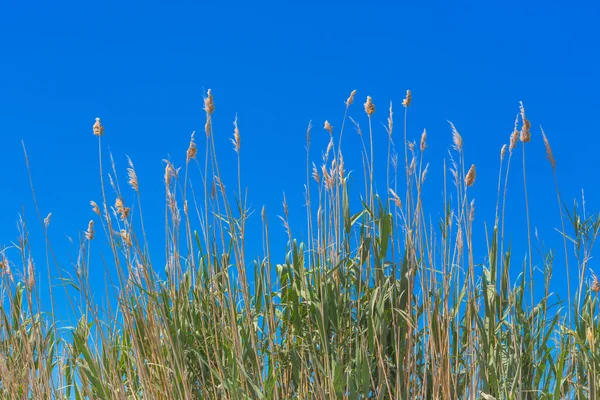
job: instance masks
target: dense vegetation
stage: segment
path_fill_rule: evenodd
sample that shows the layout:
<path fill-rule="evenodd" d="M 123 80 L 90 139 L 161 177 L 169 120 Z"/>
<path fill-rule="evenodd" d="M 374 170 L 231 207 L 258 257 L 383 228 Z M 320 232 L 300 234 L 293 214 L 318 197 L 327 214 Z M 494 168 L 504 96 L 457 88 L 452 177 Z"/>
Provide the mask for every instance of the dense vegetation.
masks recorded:
<path fill-rule="evenodd" d="M 385 185 L 375 185 L 372 116 L 376 108 L 369 96 L 364 104 L 366 128 L 346 115 L 355 102 L 355 92 L 347 99 L 342 128 L 335 131 L 327 121 L 324 127 L 331 139 L 317 167 L 310 158 L 310 126 L 307 132 L 306 228 L 309 240 L 296 240 L 285 202 L 282 220 L 288 236 L 285 259 L 273 259 L 270 247 L 271 224 L 264 209 L 260 214 L 262 231 L 245 230 L 251 213 L 239 176 L 241 143 L 236 123 L 232 141 L 238 156 L 238 181 L 227 190 L 222 182 L 212 127 L 214 104 L 210 89 L 205 97 L 205 150 L 199 152 L 193 135 L 182 168 L 167 162 L 164 175 L 165 197 L 166 268 L 149 257 L 162 250 L 147 243 L 142 212 L 143 198 L 133 163 L 127 168 L 128 188 L 119 185 L 117 167 L 102 164 L 104 128 L 98 118 L 92 129 L 98 143 L 102 200 L 91 203 L 95 216 L 82 236 L 76 269 L 53 276 L 49 290 L 77 290 L 66 305 L 42 304 L 38 291 L 49 288 L 37 281 L 32 249 L 24 223 L 18 243 L 0 250 L 2 299 L 0 303 L 0 394 L 1 398 L 180 399 L 204 398 L 217 399 L 438 399 L 600 398 L 600 327 L 598 299 L 600 283 L 587 266 L 600 228 L 600 218 L 581 207 L 565 208 L 556 184 L 556 209 L 562 223 L 562 248 L 544 255 L 537 266 L 532 262 L 531 228 L 527 217 L 528 252 L 513 259 L 505 230 L 505 203 L 511 168 L 526 168 L 526 147 L 544 142 L 552 173 L 557 167 L 545 134 L 531 143 L 531 127 L 522 104 L 512 134 L 500 152 L 497 199 L 494 227 L 485 227 L 487 254 L 484 266 L 476 265 L 472 243 L 475 209 L 468 189 L 476 182 L 476 167 L 469 165 L 458 130 L 451 124 L 452 158 L 445 162 L 443 217 L 433 223 L 423 209 L 422 189 L 427 176 L 426 131 L 416 143 L 407 138 L 406 121 L 411 101 L 410 91 L 403 102 L 404 126 L 398 135 L 390 108 L 387 129 L 388 140 L 387 165 Z M 90 261 L 100 251 L 113 256 L 107 261 L 116 272 L 116 307 L 98 305 L 88 280 Z M 342 148 L 344 125 L 354 128 L 362 140 L 362 173 L 350 192 Z M 579 288 L 562 303 L 548 290 L 555 256 L 570 283 Z M 63 326 L 54 315 L 54 307 L 69 307 L 79 319 L 74 327 Z M 263 256 L 253 261 L 246 256 L 247 236 L 262 237 Z M 533 269 L 542 269 L 544 280 L 533 285 Z M 110 247 L 96 248 L 100 234 Z M 41 221 L 47 235 L 51 216 Z M 46 240 L 47 255 L 53 252 L 50 240 Z"/>

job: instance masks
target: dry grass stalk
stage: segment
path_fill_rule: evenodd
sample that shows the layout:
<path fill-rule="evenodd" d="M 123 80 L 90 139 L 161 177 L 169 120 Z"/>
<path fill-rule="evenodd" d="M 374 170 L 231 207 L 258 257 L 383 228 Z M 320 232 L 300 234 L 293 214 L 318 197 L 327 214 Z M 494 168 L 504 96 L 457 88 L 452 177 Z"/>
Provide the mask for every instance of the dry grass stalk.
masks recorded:
<path fill-rule="evenodd" d="M 88 224 L 88 227 L 86 233 L 85 231 L 85 235 L 86 239 L 90 241 L 93 240 L 95 231 L 94 230 L 94 221 L 92 220 L 90 220 Z"/>
<path fill-rule="evenodd" d="M 131 247 L 132 246 L 132 242 L 131 235 L 130 233 L 123 229 L 119 232 L 118 233 L 121 238 L 122 238 L 123 242 L 127 247 Z"/>
<path fill-rule="evenodd" d="M 502 161 L 504 159 L 507 148 L 507 146 L 508 145 L 504 144 L 501 149 L 500 160 Z"/>
<path fill-rule="evenodd" d="M 394 202 L 398 208 L 402 208 L 402 203 L 400 198 L 394 190 L 390 188 L 389 191 L 391 193 Z"/>
<path fill-rule="evenodd" d="M 212 89 L 208 89 L 206 97 L 204 99 L 204 110 L 209 116 L 212 115 L 215 109 L 213 96 L 211 90 Z"/>
<path fill-rule="evenodd" d="M 390 102 L 389 112 L 388 123 L 388 133 L 391 137 L 392 134 L 393 128 L 393 113 L 392 102 Z"/>
<path fill-rule="evenodd" d="M 462 137 L 457 130 L 455 126 L 452 122 L 448 121 L 451 126 L 453 138 L 453 146 L 455 150 L 459 152 L 462 151 L 463 145 L 463 141 Z"/>
<path fill-rule="evenodd" d="M 93 134 L 96 136 L 102 136 L 104 132 L 104 128 L 100 121 L 100 119 L 101 118 L 97 117 L 93 126 Z"/>
<path fill-rule="evenodd" d="M 44 218 L 44 222 L 45 228 L 48 228 L 50 223 L 52 213 L 50 213 Z"/>
<path fill-rule="evenodd" d="M 476 177 L 476 168 L 474 164 L 472 164 L 465 178 L 465 183 L 467 187 L 469 187 L 473 185 L 475 181 Z"/>
<path fill-rule="evenodd" d="M 425 152 L 423 151 L 427 148 L 427 144 L 426 142 L 427 136 L 426 129 L 424 129 L 422 135 L 421 134 L 420 148 L 421 152 Z"/>
<path fill-rule="evenodd" d="M 316 184 L 320 184 L 320 175 L 317 168 L 315 164 L 313 162 L 313 166 L 312 175 L 313 179 L 318 183 Z"/>
<path fill-rule="evenodd" d="M 99 216 L 101 216 L 101 213 L 99 208 L 96 202 L 92 201 L 90 201 L 90 204 L 92 207 L 93 212 L 97 214 Z"/>
<path fill-rule="evenodd" d="M 355 90 L 353 90 L 348 98 L 345 103 L 347 105 L 345 106 L 350 106 L 353 102 L 357 91 Z"/>
<path fill-rule="evenodd" d="M 29 287 L 33 287 L 35 283 L 34 265 L 33 261 L 31 257 L 28 258 L 27 267 L 27 278 L 28 278 L 27 282 L 29 286 Z"/>
<path fill-rule="evenodd" d="M 531 141 L 531 135 L 530 130 L 531 124 L 529 120 L 528 121 L 525 114 L 525 110 L 522 102 L 520 102 L 520 113 L 522 121 L 522 125 L 520 133 L 520 138 L 521 142 L 526 143 Z"/>
<path fill-rule="evenodd" d="M 194 131 L 191 136 L 190 142 L 186 154 L 186 161 L 188 164 L 190 160 L 195 158 L 197 153 L 197 150 L 194 137 L 195 133 Z"/>
<path fill-rule="evenodd" d="M 333 132 L 333 128 L 330 123 L 326 120 L 324 124 L 324 129 L 327 130 L 330 134 L 331 136 Z"/>
<path fill-rule="evenodd" d="M 367 96 L 367 99 L 365 103 L 364 104 L 365 111 L 369 117 L 374 113 L 376 109 L 374 103 L 373 105 L 372 98 L 369 96 Z"/>
<path fill-rule="evenodd" d="M 595 273 L 592 270 L 592 282 L 590 287 L 593 292 L 598 293 L 600 292 L 600 281 Z"/>
<path fill-rule="evenodd" d="M 234 124 L 234 136 L 232 140 L 231 138 L 231 141 L 234 146 L 234 149 L 238 155 L 241 147 L 241 139 L 238 126 L 237 117 L 236 115 L 236 117 L 233 124 Z"/>
<path fill-rule="evenodd" d="M 406 96 L 402 103 L 403 106 L 405 107 L 409 107 L 412 99 L 411 91 L 409 90 L 406 91 Z"/>
<path fill-rule="evenodd" d="M 552 150 L 548 140 L 542 128 L 542 135 L 546 152 L 547 159 L 548 159 L 553 169 L 557 168 L 556 167 L 556 162 L 554 158 Z"/>
<path fill-rule="evenodd" d="M 139 185 L 137 175 L 135 171 L 134 166 L 130 158 L 128 156 L 128 161 L 129 167 L 127 168 L 128 178 L 128 182 L 131 187 L 137 192 L 139 193 Z"/>
<path fill-rule="evenodd" d="M 130 208 L 126 207 L 123 202 L 121 198 L 117 198 L 115 202 L 115 207 L 117 211 L 117 213 L 124 222 L 128 217 L 130 212 Z"/>

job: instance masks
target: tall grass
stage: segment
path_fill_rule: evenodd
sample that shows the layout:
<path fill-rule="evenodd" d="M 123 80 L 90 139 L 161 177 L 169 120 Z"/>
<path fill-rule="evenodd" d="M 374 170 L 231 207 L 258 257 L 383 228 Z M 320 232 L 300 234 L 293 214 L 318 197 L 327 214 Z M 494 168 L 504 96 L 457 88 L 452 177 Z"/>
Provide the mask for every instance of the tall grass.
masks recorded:
<path fill-rule="evenodd" d="M 71 327 L 59 322 L 54 312 L 57 306 L 52 290 L 50 307 L 40 301 L 40 290 L 27 222 L 21 218 L 18 241 L 0 251 L 2 300 L 0 304 L 0 397 L 13 399 L 142 399 L 376 399 L 469 399 L 598 398 L 600 387 L 600 326 L 598 303 L 599 282 L 588 266 L 600 227 L 600 218 L 577 204 L 571 210 L 564 207 L 556 178 L 556 164 L 546 134 L 542 135 L 555 180 L 564 246 L 566 277 L 577 276 L 577 289 L 565 305 L 549 290 L 554 262 L 563 263 L 554 251 L 543 254 L 535 264 L 543 273 L 543 281 L 534 286 L 531 235 L 527 196 L 527 253 L 517 255 L 524 263 L 515 262 L 505 232 L 507 190 L 514 152 L 522 145 L 523 179 L 527 162 L 524 145 L 531 140 L 530 124 L 521 105 L 509 143 L 501 149 L 494 226 L 485 232 L 487 256 L 483 265 L 476 264 L 473 234 L 477 219 L 470 188 L 477 183 L 475 166 L 469 163 L 462 136 L 452 123 L 449 129 L 453 150 L 444 167 L 442 216 L 435 225 L 424 208 L 423 191 L 428 171 L 426 132 L 414 143 L 407 129 L 412 93 L 403 100 L 402 163 L 396 150 L 393 110 L 390 104 L 387 128 L 388 142 L 385 188 L 375 185 L 374 102 L 369 96 L 354 120 L 349 117 L 356 91 L 346 100 L 339 131 L 325 121 L 330 141 L 318 163 L 311 158 L 311 125 L 307 131 L 306 184 L 306 242 L 297 241 L 285 202 L 282 219 L 288 239 L 284 259 L 272 255 L 270 240 L 273 231 L 265 208 L 260 212 L 261 231 L 245 230 L 252 213 L 242 181 L 243 148 L 236 118 L 232 142 L 237 155 L 237 180 L 234 191 L 226 190 L 220 171 L 212 124 L 215 105 L 209 90 L 203 103 L 206 117 L 203 159 L 193 134 L 182 167 L 165 161 L 165 268 L 152 260 L 160 249 L 147 242 L 142 210 L 143 198 L 133 161 L 129 160 L 126 187 L 120 185 L 116 164 L 103 165 L 103 126 L 98 118 L 92 129 L 98 141 L 101 199 L 91 203 L 94 219 L 82 226 L 76 269 L 53 274 L 49 289 L 69 288 L 64 306 L 79 319 Z M 96 243 L 103 234 L 113 260 L 105 260 L 116 273 L 107 284 L 117 286 L 114 304 L 98 304 L 87 273 L 101 250 Z M 361 153 L 344 156 L 341 142 L 350 121 L 363 142 Z M 364 188 L 351 190 L 345 160 L 362 160 Z M 47 274 L 55 254 L 47 234 L 51 219 L 38 214 L 45 238 Z M 262 238 L 262 256 L 252 261 L 246 256 L 247 235 Z M 363 131 L 358 120 L 367 121 L 368 131 Z M 358 177 L 352 187 L 362 186 Z"/>

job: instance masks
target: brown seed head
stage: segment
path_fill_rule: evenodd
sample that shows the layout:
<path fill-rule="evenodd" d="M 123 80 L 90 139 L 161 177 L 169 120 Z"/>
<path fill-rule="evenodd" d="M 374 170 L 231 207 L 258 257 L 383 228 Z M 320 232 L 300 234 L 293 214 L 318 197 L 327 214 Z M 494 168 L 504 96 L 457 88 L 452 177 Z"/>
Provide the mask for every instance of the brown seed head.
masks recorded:
<path fill-rule="evenodd" d="M 137 175 L 135 171 L 134 166 L 130 158 L 128 157 L 129 168 L 127 169 L 128 175 L 128 182 L 131 187 L 137 192 L 139 192 L 139 185 Z"/>
<path fill-rule="evenodd" d="M 85 236 L 87 240 L 93 240 L 94 236 L 94 221 L 92 220 L 90 220 L 88 224 L 88 227 L 86 233 L 85 231 Z"/>
<path fill-rule="evenodd" d="M 354 99 L 355 96 L 357 91 L 355 90 L 353 90 L 345 103 L 347 107 L 349 106 L 353 103 Z"/>
<path fill-rule="evenodd" d="M 453 139 L 453 146 L 456 151 L 462 151 L 463 145 L 463 141 L 461 136 L 452 122 L 448 121 L 450 124 L 452 129 Z"/>
<path fill-rule="evenodd" d="M 500 160 L 502 161 L 504 159 L 507 147 L 507 146 L 505 143 L 502 147 L 501 151 Z"/>
<path fill-rule="evenodd" d="M 129 216 L 130 208 L 126 207 L 125 206 L 121 198 L 117 198 L 115 202 L 115 207 L 122 220 L 126 220 Z"/>
<path fill-rule="evenodd" d="M 102 136 L 104 132 L 104 128 L 101 123 L 99 117 L 97 117 L 93 126 L 93 134 L 96 136 Z"/>
<path fill-rule="evenodd" d="M 520 133 L 520 138 L 521 142 L 526 143 L 531 141 L 531 137 L 530 130 L 531 124 L 529 120 L 528 121 L 525 114 L 525 110 L 522 102 L 520 102 L 520 113 L 522 121 L 522 125 Z"/>
<path fill-rule="evenodd" d="M 313 179 L 318 183 L 316 184 L 320 184 L 320 175 L 315 164 L 313 162 L 313 166 L 312 175 Z"/>
<path fill-rule="evenodd" d="M 99 216 L 101 216 L 100 210 L 98 206 L 94 201 L 90 201 L 90 205 L 92 206 L 93 213 L 94 212 Z"/>
<path fill-rule="evenodd" d="M 31 257 L 29 257 L 28 260 L 27 272 L 28 278 L 28 284 L 31 288 L 33 286 L 35 282 L 34 267 L 33 261 Z"/>
<path fill-rule="evenodd" d="M 400 198 L 396 193 L 395 191 L 390 188 L 389 191 L 392 196 L 393 200 L 395 204 L 398 208 L 402 208 L 402 203 Z"/>
<path fill-rule="evenodd" d="M 472 164 L 465 178 L 465 183 L 467 187 L 469 187 L 473 185 L 475 181 L 476 177 L 476 169 L 474 164 Z"/>
<path fill-rule="evenodd" d="M 324 124 L 324 129 L 327 130 L 330 134 L 331 136 L 333 132 L 333 128 L 330 123 L 326 120 Z"/>
<path fill-rule="evenodd" d="M 412 97 L 411 95 L 411 91 L 409 90 L 407 90 L 405 99 L 404 99 L 402 103 L 404 107 L 408 108 L 410 105 Z"/>
<path fill-rule="evenodd" d="M 197 150 L 194 137 L 195 133 L 194 131 L 191 136 L 190 142 L 186 154 L 186 161 L 188 164 L 190 160 L 195 158 L 197 153 Z"/>
<path fill-rule="evenodd" d="M 546 154 L 549 161 L 551 165 L 552 169 L 555 169 L 556 165 L 555 159 L 554 159 L 552 150 L 548 140 L 542 128 L 542 135 L 546 151 Z"/>
<path fill-rule="evenodd" d="M 45 219 L 44 220 L 44 224 L 47 229 L 50 223 L 52 213 L 49 213 Z"/>
<path fill-rule="evenodd" d="M 421 152 L 425 152 L 424 151 L 427 147 L 427 142 L 426 144 L 427 135 L 426 130 L 425 128 L 422 134 L 420 144 L 420 148 Z"/>
<path fill-rule="evenodd" d="M 120 235 L 124 243 L 127 247 L 131 247 L 132 245 L 132 241 L 130 233 L 123 229 L 117 233 Z"/>
<path fill-rule="evenodd" d="M 231 141 L 234 146 L 234 150 L 239 154 L 240 149 L 241 145 L 241 139 L 238 126 L 237 119 L 237 115 L 234 121 L 234 136 L 232 140 L 231 138 Z"/>
<path fill-rule="evenodd" d="M 595 273 L 592 272 L 593 276 L 592 277 L 592 282 L 590 287 L 593 292 L 598 293 L 600 292 L 600 282 L 598 278 Z"/>
<path fill-rule="evenodd" d="M 211 89 L 208 89 L 206 97 L 204 99 L 204 109 L 208 116 L 212 115 L 215 109 L 213 95 L 212 97 Z"/>
<path fill-rule="evenodd" d="M 369 117 L 376 111 L 375 107 L 370 96 L 367 96 L 367 99 L 365 103 L 364 104 L 365 111 Z"/>

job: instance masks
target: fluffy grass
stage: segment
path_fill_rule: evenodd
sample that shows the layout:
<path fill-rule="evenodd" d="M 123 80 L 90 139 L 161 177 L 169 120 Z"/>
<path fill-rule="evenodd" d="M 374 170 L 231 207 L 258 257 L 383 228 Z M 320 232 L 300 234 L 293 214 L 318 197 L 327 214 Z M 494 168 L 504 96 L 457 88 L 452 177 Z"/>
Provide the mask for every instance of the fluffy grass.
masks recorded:
<path fill-rule="evenodd" d="M 241 136 L 236 122 L 232 142 L 238 157 L 236 191 L 227 192 L 221 178 L 212 125 L 215 102 L 209 89 L 203 106 L 206 114 L 204 156 L 193 135 L 182 168 L 165 162 L 165 270 L 153 263 L 150 253 L 161 251 L 147 242 L 142 209 L 142 192 L 134 165 L 129 159 L 127 180 L 135 199 L 121 191 L 114 162 L 108 175 L 102 161 L 104 129 L 99 118 L 92 128 L 98 144 L 102 200 L 90 203 L 95 216 L 81 233 L 76 270 L 59 272 L 49 284 L 51 304 L 41 304 L 27 226 L 22 222 L 18 242 L 0 251 L 2 300 L 0 304 L 0 397 L 10 399 L 201 399 L 470 399 L 599 398 L 600 390 L 600 326 L 598 303 L 599 282 L 587 267 L 600 227 L 600 218 L 577 206 L 571 210 L 564 209 L 556 178 L 556 164 L 548 139 L 532 141 L 531 125 L 521 104 L 509 143 L 500 150 L 495 226 L 486 230 L 487 257 L 483 266 L 475 265 L 473 242 L 475 206 L 468 189 L 476 183 L 476 167 L 467 163 L 461 135 L 452 123 L 448 131 L 453 143 L 452 159 L 444 163 L 443 209 L 438 224 L 429 223 L 422 197 L 428 169 L 426 160 L 427 134 L 423 132 L 419 143 L 408 141 L 406 126 L 411 100 L 410 90 L 403 102 L 403 162 L 399 162 L 392 134 L 394 128 L 393 109 L 389 107 L 386 187 L 376 187 L 372 117 L 377 108 L 369 96 L 364 104 L 368 131 L 347 115 L 357 92 L 348 97 L 340 130 L 325 122 L 331 140 L 317 166 L 310 157 L 310 125 L 307 133 L 306 186 L 306 243 L 296 241 L 285 201 L 282 219 L 288 238 L 285 259 L 273 260 L 270 245 L 271 226 L 264 208 L 261 213 L 262 231 L 247 232 L 246 223 L 251 214 L 241 181 Z M 526 178 L 526 146 L 544 144 L 554 175 L 564 243 L 564 262 L 569 289 L 567 306 L 549 292 L 555 251 L 541 256 L 543 280 L 534 286 L 530 222 L 527 216 L 528 249 L 523 266 L 512 261 L 511 248 L 505 241 L 505 207 L 514 152 L 521 145 L 523 174 Z M 108 244 L 116 277 L 115 309 L 96 303 L 87 276 L 100 234 Z M 344 128 L 351 121 L 362 141 L 363 188 L 350 193 L 342 148 Z M 78 296 L 68 295 L 65 306 L 79 319 L 74 327 L 60 325 L 55 316 L 54 288 L 73 287 Z M 263 256 L 250 262 L 246 254 L 247 235 L 262 238 Z M 41 221 L 46 237 L 48 276 L 53 252 L 47 233 L 51 215 Z M 578 279 L 576 294 L 570 291 L 571 271 Z M 528 215 L 527 183 L 523 203 Z"/>

